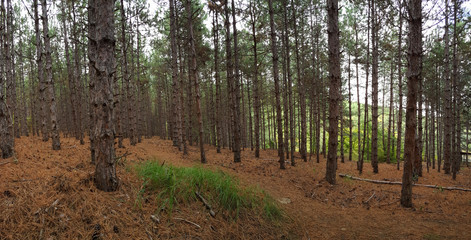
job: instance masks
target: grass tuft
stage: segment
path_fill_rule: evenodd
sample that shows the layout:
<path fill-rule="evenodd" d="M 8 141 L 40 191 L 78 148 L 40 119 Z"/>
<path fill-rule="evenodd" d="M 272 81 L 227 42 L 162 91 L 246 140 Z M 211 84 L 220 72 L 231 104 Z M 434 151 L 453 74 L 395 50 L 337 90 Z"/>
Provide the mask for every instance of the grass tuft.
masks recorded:
<path fill-rule="evenodd" d="M 161 204 L 161 209 L 169 209 L 170 213 L 176 204 L 192 201 L 198 201 L 195 192 L 201 192 L 206 199 L 215 207 L 220 208 L 238 216 L 241 209 L 250 210 L 259 210 L 267 218 L 271 220 L 277 220 L 281 219 L 283 215 L 282 211 L 278 206 L 275 200 L 265 192 L 257 188 L 252 187 L 248 188 L 241 187 L 238 181 L 234 178 L 220 170 L 214 171 L 200 167 L 177 167 L 161 164 L 157 161 L 148 161 L 136 166 L 137 173 L 144 181 L 143 191 L 151 191 L 156 192 L 157 201 Z"/>

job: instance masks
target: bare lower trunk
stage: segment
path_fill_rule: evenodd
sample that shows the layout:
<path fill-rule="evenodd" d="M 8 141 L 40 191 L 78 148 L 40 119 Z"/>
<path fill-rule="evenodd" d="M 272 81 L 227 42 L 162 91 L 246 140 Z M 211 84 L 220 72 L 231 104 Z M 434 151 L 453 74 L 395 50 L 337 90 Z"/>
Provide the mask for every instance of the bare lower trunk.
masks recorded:
<path fill-rule="evenodd" d="M 118 179 L 116 175 L 114 141 L 114 128 L 112 119 L 113 113 L 113 86 L 115 75 L 115 62 L 114 51 L 115 47 L 114 18 L 114 0 L 90 0 L 89 4 L 95 14 L 94 19 L 96 19 L 96 32 L 90 36 L 90 41 L 94 41 L 96 45 L 96 59 L 90 59 L 95 69 L 96 78 L 94 85 L 96 90 L 92 92 L 91 99 L 96 115 L 94 128 L 92 133 L 96 142 L 96 161 L 95 184 L 98 189 L 105 191 L 115 191 L 118 187 Z"/>
<path fill-rule="evenodd" d="M 409 46 L 408 53 L 409 57 L 408 74 L 408 87 L 406 115 L 405 151 L 404 166 L 402 181 L 401 201 L 401 205 L 405 207 L 412 207 L 412 187 L 413 183 L 412 179 L 413 167 L 413 160 L 415 155 L 416 145 L 415 139 L 417 124 L 416 111 L 417 113 L 417 91 L 422 75 L 422 13 L 421 0 L 410 0 L 408 8 L 409 16 Z"/>

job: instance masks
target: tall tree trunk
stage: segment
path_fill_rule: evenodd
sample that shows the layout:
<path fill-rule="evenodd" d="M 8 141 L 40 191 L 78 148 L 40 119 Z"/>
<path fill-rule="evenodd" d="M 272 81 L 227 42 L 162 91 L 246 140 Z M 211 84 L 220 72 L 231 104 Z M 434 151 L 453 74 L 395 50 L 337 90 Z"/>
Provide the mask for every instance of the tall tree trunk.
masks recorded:
<path fill-rule="evenodd" d="M 200 99 L 200 93 L 198 80 L 197 65 L 196 53 L 195 46 L 195 39 L 193 29 L 193 22 L 192 15 L 193 13 L 191 5 L 191 0 L 187 0 L 186 4 L 186 8 L 188 19 L 188 26 L 190 46 L 191 66 L 191 77 L 194 82 L 195 87 L 196 109 L 198 121 L 199 135 L 199 143 L 200 151 L 201 163 L 206 163 L 206 159 L 204 150 L 203 127 Z"/>
<path fill-rule="evenodd" d="M 401 205 L 405 207 L 412 207 L 412 183 L 413 161 L 415 154 L 416 147 L 415 134 L 416 136 L 417 120 L 416 116 L 417 110 L 417 90 L 422 74 L 422 13 L 421 0 L 410 0 L 408 6 L 409 20 L 409 44 L 408 53 L 409 57 L 408 72 L 408 91 L 407 98 L 406 121 L 405 144 L 405 155 L 403 175 L 402 180 Z"/>
<path fill-rule="evenodd" d="M 239 60 L 238 37 L 238 32 L 236 26 L 236 16 L 235 12 L 236 12 L 234 0 L 232 0 L 232 18 L 234 49 L 234 70 L 233 87 L 233 91 L 234 123 L 234 162 L 241 162 L 241 121 L 240 116 L 241 116 L 239 103 L 241 99 L 240 94 L 240 83 Z"/>
<path fill-rule="evenodd" d="M 5 83 L 9 81 L 8 77 L 13 77 L 9 73 L 11 65 L 8 58 L 2 57 L 0 60 L 0 73 L 3 73 L 6 69 L 7 73 L 6 75 L 7 79 L 3 79 L 3 74 L 0 74 L 0 148 L 2 152 L 2 158 L 8 158 L 13 156 L 14 150 L 14 140 L 11 129 L 11 114 L 9 110 L 7 105 L 4 87 Z M 3 42 L 0 41 L 0 45 L 4 45 L 3 51 L 2 55 L 7 56 L 10 52 L 8 48 L 9 45 L 7 37 L 5 37 L 9 35 L 5 32 L 5 28 L 3 19 L 5 19 L 5 11 L 4 1 L 1 2 L 1 8 L 2 20 L 0 24 L 0 38 L 2 38 Z M 35 16 L 37 16 L 37 1 L 34 2 L 35 12 Z"/>
<path fill-rule="evenodd" d="M 173 130 L 173 145 L 178 147 L 181 152 L 182 149 L 182 138 L 181 131 L 182 127 L 181 116 L 181 104 L 180 102 L 181 98 L 177 95 L 179 95 L 179 91 L 182 86 L 179 86 L 178 75 L 177 57 L 176 34 L 177 28 L 176 24 L 174 4 L 174 0 L 170 0 L 170 30 L 171 52 L 171 57 L 172 79 L 172 101 L 174 129 Z M 133 135 L 133 127 L 131 127 L 131 135 Z M 131 104 L 128 97 L 128 104 Z"/>
<path fill-rule="evenodd" d="M 97 45 L 98 45 L 96 32 L 97 24 L 97 4 L 96 0 L 90 0 L 88 3 L 88 33 L 89 37 L 88 44 L 89 74 L 89 102 L 90 111 L 89 115 L 90 121 L 89 127 L 90 131 L 90 137 L 91 163 L 96 164 L 97 156 L 97 151 L 101 150 L 97 149 L 97 142 L 95 130 L 98 119 L 98 108 L 93 105 L 95 103 L 92 98 L 96 95 L 97 87 L 96 89 L 97 74 L 99 74 L 96 69 L 97 57 Z M 103 160 L 103 152 L 100 159 Z M 100 142 L 103 144 L 103 141 Z"/>
<path fill-rule="evenodd" d="M 305 91 L 304 80 L 301 71 L 300 56 L 299 51 L 298 30 L 296 20 L 296 9 L 293 0 L 292 1 L 294 27 L 296 56 L 296 66 L 298 82 L 299 98 L 301 124 L 300 147 L 300 151 L 301 157 L 306 163 L 307 159 L 307 136 L 306 129 L 307 131 L 306 116 L 306 104 Z M 300 3 L 298 2 L 295 4 L 297 5 Z"/>
<path fill-rule="evenodd" d="M 403 102 L 402 79 L 402 27 L 403 23 L 402 10 L 402 1 L 398 1 L 399 3 L 399 23 L 398 44 L 398 48 L 397 46 L 398 52 L 397 60 L 398 74 L 398 83 L 399 105 L 398 110 L 397 129 L 397 133 L 396 154 L 397 170 L 400 170 L 401 151 L 402 125 L 403 115 Z"/>
<path fill-rule="evenodd" d="M 459 58 L 457 51 L 458 39 L 457 19 L 458 5 L 459 4 L 457 0 L 453 0 L 453 6 L 454 10 L 453 11 L 454 16 L 453 27 L 453 63 L 452 81 L 454 85 L 454 94 L 454 119 L 453 121 L 455 125 L 455 149 L 453 157 L 452 166 L 452 176 L 453 180 L 456 180 L 456 176 L 460 169 L 461 159 L 461 104 L 462 104 L 460 91 L 462 87 L 460 81 L 458 70 Z"/>
<path fill-rule="evenodd" d="M 63 16 L 62 23 L 62 29 L 64 41 L 64 47 L 65 53 L 64 53 L 66 60 L 67 74 L 69 89 L 70 97 L 70 108 L 72 116 L 72 123 L 74 134 L 77 140 L 79 137 L 79 129 L 77 123 L 76 108 L 73 106 L 76 106 L 75 86 L 74 77 L 74 72 L 70 58 L 69 51 L 69 46 L 68 31 L 67 33 L 68 28 L 66 24 L 67 14 L 65 8 L 65 0 L 61 4 L 61 12 Z"/>
<path fill-rule="evenodd" d="M 449 41 L 448 6 L 448 0 L 445 0 L 445 35 L 444 58 L 444 79 L 443 77 L 444 85 L 444 109 L 445 107 L 444 116 L 444 147 L 444 164 L 443 168 L 446 174 L 450 174 L 452 157 L 451 144 L 452 118 L 452 109 L 451 82 L 450 76 L 449 51 Z"/>
<path fill-rule="evenodd" d="M 49 27 L 48 23 L 47 6 L 46 0 L 42 0 L 41 4 L 42 6 L 42 20 L 44 40 L 46 62 L 45 69 L 46 71 L 45 86 L 47 90 L 47 101 L 49 109 L 50 122 L 52 142 L 52 150 L 60 150 L 60 139 L 57 121 L 56 110 L 56 105 L 54 89 L 54 85 L 52 77 L 52 61 L 50 45 Z"/>
<path fill-rule="evenodd" d="M 365 102 L 364 107 L 365 105 L 364 127 L 363 137 L 362 152 L 360 155 L 360 162 L 359 167 L 360 165 L 359 173 L 361 174 L 363 170 L 363 166 L 365 150 L 365 148 L 368 154 L 369 152 L 369 143 L 366 142 L 368 141 L 369 142 L 368 131 L 369 131 L 368 124 L 368 92 L 370 61 L 370 21 L 368 21 L 367 36 L 367 47 L 366 68 L 366 76 L 365 97 Z M 371 11 L 370 4 L 370 0 L 368 0 L 368 19 L 370 19 Z M 369 158 L 368 156 L 367 159 Z"/>
<path fill-rule="evenodd" d="M 331 184 L 336 184 L 337 157 L 338 133 L 338 124 L 341 99 L 340 52 L 339 29 L 338 20 L 339 12 L 337 0 L 327 0 L 328 22 L 328 38 L 329 60 L 329 77 L 330 81 L 329 94 L 329 144 L 326 168 L 326 180 Z"/>
<path fill-rule="evenodd" d="M 14 31 L 15 26 L 13 22 L 13 8 L 11 2 L 11 0 L 7 0 L 7 4 L 6 9 L 7 13 L 6 20 L 6 25 L 7 32 L 4 40 L 6 44 L 5 54 L 7 69 L 6 67 L 7 73 L 6 72 L 7 77 L 6 81 L 7 87 L 7 91 L 6 98 L 9 111 L 13 114 L 12 118 L 13 118 L 10 129 L 12 136 L 19 138 L 19 131 L 17 102 L 16 91 L 16 79 L 14 53 L 15 52 L 14 45 Z"/>
<path fill-rule="evenodd" d="M 358 152 L 357 171 L 358 169 L 361 174 L 363 167 L 363 162 L 361 153 L 362 147 L 361 140 L 361 112 L 360 93 L 359 72 L 359 51 L 358 44 L 359 46 L 358 37 L 358 31 L 359 33 L 358 26 L 356 21 L 356 19 L 354 23 L 355 39 L 355 70 L 356 74 L 357 96 L 357 112 L 358 116 L 357 121 L 358 127 L 357 131 L 358 141 Z"/>
<path fill-rule="evenodd" d="M 289 145 L 289 120 L 288 85 L 287 74 L 290 74 L 290 70 L 289 41 L 288 32 L 287 7 L 288 1 L 283 1 L 283 14 L 284 20 L 282 32 L 281 36 L 282 44 L 282 54 L 283 62 L 282 60 L 283 83 L 282 82 L 283 90 L 283 110 L 284 132 L 284 150 L 286 153 L 286 159 L 290 159 L 289 152 L 290 152 Z M 295 164 L 294 158 L 291 164 Z"/>
<path fill-rule="evenodd" d="M 372 29 L 371 33 L 372 45 L 372 144 L 372 156 L 371 163 L 374 173 L 378 173 L 378 112 L 378 53 L 378 45 L 376 37 L 377 37 L 377 21 L 376 16 L 375 1 L 371 0 L 371 13 Z"/>
<path fill-rule="evenodd" d="M 80 49 L 79 38 L 78 24 L 76 20 L 75 9 L 75 3 L 76 2 L 72 1 L 72 7 L 73 19 L 74 51 L 74 62 L 75 68 L 73 72 L 73 80 L 72 78 L 74 90 L 73 92 L 74 94 L 74 103 L 82 102 L 82 89 L 81 78 Z M 75 112 L 76 116 L 75 117 L 77 121 L 77 134 L 76 138 L 80 140 L 80 144 L 84 144 L 83 136 L 82 121 L 82 108 L 78 107 Z"/>
<path fill-rule="evenodd" d="M 250 1 L 251 7 L 250 14 L 251 18 L 253 46 L 254 60 L 254 76 L 253 80 L 254 90 L 254 117 L 255 125 L 254 123 L 255 141 L 255 157 L 259 159 L 260 153 L 260 92 L 259 88 L 258 69 L 258 55 L 257 44 L 258 40 L 256 34 L 256 30 L 255 7 L 256 1 Z"/>
<path fill-rule="evenodd" d="M 118 179 L 116 175 L 115 158 L 113 120 L 112 122 L 113 110 L 113 86 L 115 75 L 115 56 L 114 58 L 115 42 L 114 11 L 114 0 L 90 0 L 89 4 L 95 14 L 94 19 L 96 19 L 96 32 L 90 36 L 90 41 L 94 41 L 96 45 L 96 59 L 90 59 L 95 69 L 96 76 L 94 86 L 95 88 L 91 95 L 91 101 L 95 109 L 96 116 L 93 134 L 96 141 L 96 160 L 95 183 L 96 187 L 103 191 L 115 191 L 118 187 Z"/>
<path fill-rule="evenodd" d="M 348 53 L 348 98 L 349 118 L 349 153 L 348 160 L 351 161 L 352 161 L 352 157 L 353 141 L 352 136 L 353 138 L 352 131 L 352 126 L 353 128 L 352 121 L 352 104 L 351 95 L 352 97 L 351 88 L 351 55 L 352 54 Z"/>
<path fill-rule="evenodd" d="M 272 0 L 269 0 L 269 12 L 270 20 L 271 46 L 273 69 L 273 74 L 275 86 L 276 110 L 276 117 L 278 137 L 278 153 L 279 157 L 280 169 L 285 169 L 285 162 L 283 150 L 283 144 L 282 121 L 281 105 L 280 96 L 279 78 L 278 71 L 278 55 L 276 41 L 276 33 L 274 21 L 274 16 L 273 5 Z"/>
<path fill-rule="evenodd" d="M 423 140 L 422 141 L 423 134 L 422 118 L 423 92 L 423 88 L 421 79 L 418 80 L 420 80 L 418 88 L 418 120 L 417 118 L 418 125 L 416 141 L 416 149 L 414 163 L 414 175 L 421 177 L 422 175 L 422 162 Z"/>
<path fill-rule="evenodd" d="M 214 57 L 215 75 L 214 75 L 216 83 L 216 120 L 216 131 L 217 153 L 221 153 L 222 138 L 221 113 L 222 115 L 221 106 L 221 90 L 219 74 L 219 32 L 218 15 L 218 11 L 214 9 L 213 14 L 213 27 L 214 49 Z"/>
<path fill-rule="evenodd" d="M 391 60 L 390 85 L 389 94 L 390 92 L 389 101 L 389 105 L 388 124 L 388 132 L 387 139 L 386 158 L 386 162 L 389 164 L 391 161 L 391 132 L 393 120 L 394 113 L 393 112 L 394 101 L 393 100 L 393 88 L 394 68 L 394 62 L 395 61 Z"/>

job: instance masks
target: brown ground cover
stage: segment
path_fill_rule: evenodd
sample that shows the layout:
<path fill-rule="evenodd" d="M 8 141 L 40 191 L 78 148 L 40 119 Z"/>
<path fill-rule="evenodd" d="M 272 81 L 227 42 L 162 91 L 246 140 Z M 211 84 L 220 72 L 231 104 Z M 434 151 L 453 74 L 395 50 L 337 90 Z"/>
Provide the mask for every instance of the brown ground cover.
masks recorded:
<path fill-rule="evenodd" d="M 221 154 L 217 154 L 215 148 L 206 145 L 207 168 L 222 170 L 240 179 L 244 186 L 260 186 L 276 199 L 285 202 L 279 204 L 287 216 L 283 222 L 272 222 L 252 212 L 242 212 L 236 221 L 221 213 L 212 218 L 200 202 L 179 205 L 171 215 L 158 212 L 154 195 L 146 193 L 140 201 L 136 201 L 142 182 L 130 166 L 152 158 L 176 166 L 190 166 L 199 165 L 199 154 L 196 147 L 189 147 L 189 156 L 184 156 L 171 146 L 171 142 L 157 138 L 146 139 L 136 146 L 131 146 L 125 141 L 126 149 L 118 149 L 118 155 L 129 154 L 121 160 L 117 170 L 121 183 L 119 191 L 111 193 L 98 192 L 92 183 L 94 166 L 89 163 L 89 145 L 81 145 L 73 138 L 62 138 L 62 151 L 51 151 L 50 142 L 45 143 L 35 137 L 24 137 L 16 141 L 16 154 L 13 158 L 0 160 L 0 239 L 310 239 L 471 239 L 471 192 L 449 191 L 419 187 L 413 188 L 414 208 L 408 210 L 399 205 L 400 185 L 380 185 L 337 177 L 338 185 L 332 186 L 323 180 L 325 172 L 325 160 L 317 164 L 314 160 L 302 163 L 299 158 L 295 167 L 288 166 L 286 170 L 279 170 L 275 150 L 262 151 L 260 160 L 255 158 L 249 148 L 242 151 L 242 163 L 232 164 L 232 153 L 224 148 Z M 373 174 L 369 164 L 365 164 L 365 171 L 362 176 L 358 175 L 355 162 L 348 162 L 344 164 L 339 162 L 338 172 L 369 179 L 401 181 L 402 171 L 397 171 L 395 165 L 379 164 L 379 174 Z M 455 182 L 449 176 L 432 170 L 419 179 L 419 183 L 443 186 L 457 186 L 471 189 L 471 170 L 464 166 Z M 159 217 L 160 224 L 151 219 L 151 215 Z"/>

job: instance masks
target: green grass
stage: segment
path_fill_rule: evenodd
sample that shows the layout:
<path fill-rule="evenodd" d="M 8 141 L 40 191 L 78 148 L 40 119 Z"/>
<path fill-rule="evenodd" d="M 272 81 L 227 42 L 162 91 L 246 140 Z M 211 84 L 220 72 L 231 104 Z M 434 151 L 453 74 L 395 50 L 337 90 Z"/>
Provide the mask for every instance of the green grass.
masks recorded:
<path fill-rule="evenodd" d="M 169 209 L 170 213 L 176 204 L 192 201 L 198 201 L 195 192 L 199 192 L 203 194 L 204 198 L 212 205 L 215 211 L 222 209 L 230 213 L 235 214 L 237 218 L 241 210 L 254 210 L 262 212 L 267 219 L 274 220 L 281 219 L 283 214 L 276 202 L 273 198 L 263 191 L 255 187 L 243 188 L 236 179 L 227 174 L 222 171 L 214 171 L 197 166 L 195 167 L 177 167 L 161 164 L 156 160 L 145 162 L 136 166 L 137 173 L 144 181 L 144 185 L 138 196 L 138 203 L 139 205 L 145 191 L 156 193 L 156 199 L 161 205 L 162 209 Z"/>

